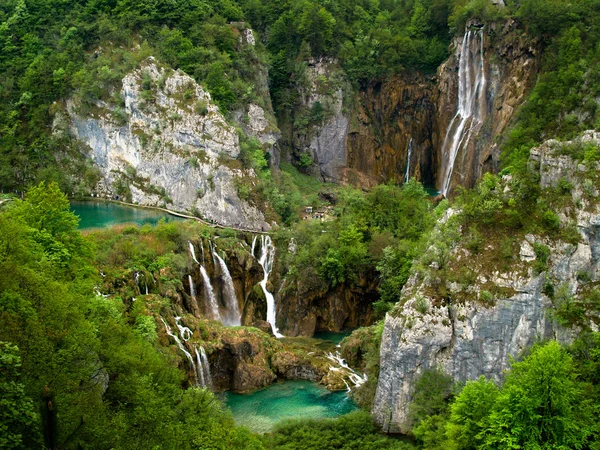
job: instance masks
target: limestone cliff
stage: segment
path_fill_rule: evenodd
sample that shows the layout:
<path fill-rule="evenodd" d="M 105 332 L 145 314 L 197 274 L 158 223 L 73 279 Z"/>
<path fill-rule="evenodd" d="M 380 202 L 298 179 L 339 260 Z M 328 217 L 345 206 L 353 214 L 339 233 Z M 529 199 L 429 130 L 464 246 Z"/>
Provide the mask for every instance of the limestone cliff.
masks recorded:
<path fill-rule="evenodd" d="M 346 76 L 336 60 L 328 58 L 309 59 L 299 66 L 296 75 L 297 79 L 296 83 L 297 97 L 295 106 L 279 118 L 283 132 L 282 143 L 288 150 L 287 159 L 302 160 L 302 154 L 308 155 L 308 161 L 301 164 L 305 171 L 326 181 L 340 183 L 343 169 L 347 166 L 346 141 L 349 125 L 349 116 L 345 102 L 345 98 L 351 90 Z"/>
<path fill-rule="evenodd" d="M 430 246 L 402 291 L 402 299 L 386 317 L 380 352 L 381 366 L 373 415 L 386 432 L 406 432 L 410 426 L 408 411 L 416 378 L 423 370 L 437 366 L 460 382 L 483 376 L 499 381 L 509 365 L 509 356 L 517 357 L 537 340 L 551 338 L 567 342 L 572 338 L 572 331 L 558 324 L 552 311 L 562 307 L 561 301 L 573 301 L 600 281 L 600 215 L 598 163 L 592 160 L 584 164 L 571 149 L 600 144 L 600 133 L 588 132 L 577 141 L 564 143 L 550 141 L 531 152 L 530 169 L 540 177 L 541 187 L 551 193 L 560 186 L 570 187 L 559 215 L 562 229 L 570 227 L 579 233 L 566 241 L 561 238 L 535 235 L 509 236 L 516 241 L 510 263 L 495 264 L 501 241 L 489 235 L 483 250 L 475 256 L 457 237 L 461 235 L 454 211 L 448 210 L 431 238 Z M 589 312 L 581 325 L 597 330 L 600 318 Z M 513 189 L 511 177 L 505 177 L 498 191 L 509 197 Z M 536 263 L 538 256 L 536 248 L 546 247 L 550 255 L 548 262 Z M 551 293 L 555 285 L 565 300 Z M 449 241 L 451 250 L 446 252 Z"/>
<path fill-rule="evenodd" d="M 244 176 L 253 177 L 252 173 L 243 171 L 235 159 L 240 152 L 238 136 L 234 128 L 228 125 L 217 106 L 212 103 L 209 94 L 190 77 L 181 71 L 173 71 L 160 66 L 153 58 L 149 58 L 137 69 L 130 73 L 123 79 L 120 94 L 123 100 L 122 107 L 99 102 L 93 114 L 80 115 L 76 104 L 70 103 L 68 109 L 72 122 L 72 133 L 90 147 L 89 156 L 101 171 L 102 179 L 96 191 L 101 195 L 119 195 L 130 201 L 144 205 L 162 206 L 181 211 L 195 212 L 207 219 L 226 225 L 260 228 L 266 226 L 262 212 L 238 197 L 235 180 Z"/>

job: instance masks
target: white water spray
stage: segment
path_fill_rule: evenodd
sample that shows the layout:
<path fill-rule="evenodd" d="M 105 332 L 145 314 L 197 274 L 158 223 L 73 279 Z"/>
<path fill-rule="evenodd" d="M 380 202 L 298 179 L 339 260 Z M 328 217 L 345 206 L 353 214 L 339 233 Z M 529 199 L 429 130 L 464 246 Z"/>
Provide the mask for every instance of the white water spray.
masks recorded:
<path fill-rule="evenodd" d="M 267 281 L 273 267 L 274 258 L 276 250 L 269 235 L 261 235 L 261 252 L 259 262 L 263 270 L 264 274 L 263 280 L 259 283 L 265 295 L 267 303 L 267 322 L 270 323 L 274 336 L 278 338 L 284 337 L 280 334 L 276 324 L 276 307 L 274 297 L 267 289 Z"/>
<path fill-rule="evenodd" d="M 468 31 L 465 35 L 462 42 L 459 59 L 459 78 L 457 111 L 450 123 L 442 146 L 443 170 L 440 179 L 440 191 L 445 197 L 449 193 L 452 175 L 456 159 L 460 149 L 467 145 L 472 135 L 481 128 L 485 106 L 485 97 L 486 83 L 484 62 L 483 37 L 483 30 L 477 31 Z"/>
<path fill-rule="evenodd" d="M 227 309 L 226 315 L 221 314 L 223 324 L 229 326 L 237 326 L 241 325 L 241 316 L 239 309 L 233 281 L 225 261 L 213 250 L 213 256 L 217 258 L 220 266 L 223 280 L 225 293 L 224 297 Z"/>

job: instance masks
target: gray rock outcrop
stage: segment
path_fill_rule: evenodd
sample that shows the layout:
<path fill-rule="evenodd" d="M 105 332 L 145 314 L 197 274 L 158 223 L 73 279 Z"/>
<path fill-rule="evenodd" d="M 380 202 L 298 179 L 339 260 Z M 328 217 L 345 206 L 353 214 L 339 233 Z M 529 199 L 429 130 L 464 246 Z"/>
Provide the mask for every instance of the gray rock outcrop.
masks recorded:
<path fill-rule="evenodd" d="M 137 69 L 125 76 L 120 93 L 124 101 L 123 109 L 100 101 L 94 114 L 79 115 L 77 106 L 70 101 L 68 108 L 72 123 L 72 133 L 89 147 L 89 156 L 101 171 L 102 180 L 97 190 L 108 195 L 118 195 L 140 205 L 161 206 L 180 211 L 195 212 L 204 218 L 225 225 L 259 229 L 266 226 L 263 215 L 258 209 L 239 198 L 236 183 L 244 177 L 254 177 L 253 172 L 241 170 L 235 160 L 240 151 L 238 136 L 234 128 L 228 125 L 217 106 L 212 103 L 210 95 L 190 77 L 181 71 L 174 71 L 160 67 L 153 58 L 149 58 Z"/>

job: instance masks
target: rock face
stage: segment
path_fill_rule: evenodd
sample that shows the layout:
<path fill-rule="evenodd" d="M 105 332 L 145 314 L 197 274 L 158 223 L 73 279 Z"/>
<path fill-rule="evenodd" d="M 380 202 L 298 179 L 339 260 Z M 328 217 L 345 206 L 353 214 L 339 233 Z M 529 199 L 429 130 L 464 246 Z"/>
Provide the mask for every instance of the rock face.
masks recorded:
<path fill-rule="evenodd" d="M 305 170 L 325 181 L 332 182 L 342 182 L 342 171 L 347 166 L 346 141 L 349 125 L 349 114 L 344 101 L 351 89 L 346 76 L 336 60 L 329 58 L 309 59 L 303 66 L 299 74 L 297 84 L 298 99 L 292 113 L 279 118 L 283 133 L 283 145 L 288 148 L 288 158 L 300 158 L 304 154 L 308 155 L 313 163 L 305 165 Z"/>
<path fill-rule="evenodd" d="M 388 181 L 403 182 L 406 175 L 410 141 L 413 140 L 409 173 L 409 177 L 415 177 L 425 183 L 433 183 L 437 172 L 437 159 L 434 145 L 439 141 L 436 128 L 435 81 L 432 77 L 427 77 L 416 73 L 396 77 L 388 81 L 375 84 L 360 92 L 356 109 L 353 113 L 352 123 L 347 140 L 348 167 L 344 174 L 345 182 L 366 186 Z"/>
<path fill-rule="evenodd" d="M 315 274 L 315 281 L 309 285 L 286 286 L 285 280 L 281 283 L 281 287 L 276 294 L 277 308 L 277 323 L 281 333 L 287 336 L 312 336 L 315 331 L 321 331 L 325 330 L 336 331 L 368 325 L 372 323 L 372 314 L 371 303 L 378 298 L 376 276 L 365 276 L 351 287 L 345 284 L 332 288 L 318 282 L 318 275 Z"/>
<path fill-rule="evenodd" d="M 71 117 L 73 134 L 90 147 L 90 157 L 101 171 L 103 179 L 97 191 L 110 195 L 119 195 L 130 201 L 144 205 L 162 206 L 181 211 L 197 212 L 203 217 L 225 225 L 239 226 L 257 229 L 266 225 L 261 211 L 238 198 L 235 179 L 254 174 L 244 173 L 235 159 L 240 152 L 238 138 L 234 128 L 228 125 L 217 106 L 211 103 L 210 96 L 190 77 L 180 71 L 171 71 L 159 66 L 153 58 L 149 58 L 136 70 L 127 75 L 123 80 L 120 93 L 124 101 L 122 108 L 99 102 L 95 115 L 78 116 L 76 105 L 70 104 L 68 109 Z"/>
<path fill-rule="evenodd" d="M 506 269 L 490 267 L 490 260 L 480 261 L 465 248 L 456 245 L 451 255 L 449 273 L 457 273 L 467 263 L 474 270 L 472 279 L 463 286 L 445 279 L 438 263 L 434 262 L 423 272 L 415 271 L 403 289 L 402 300 L 386 318 L 380 351 L 381 367 L 373 413 L 376 420 L 388 432 L 406 432 L 410 427 L 409 406 L 412 399 L 415 380 L 425 369 L 439 367 L 460 383 L 484 375 L 498 382 L 509 365 L 509 356 L 517 357 L 537 340 L 552 338 L 569 343 L 574 332 L 561 326 L 552 319 L 550 310 L 558 306 L 546 295 L 548 282 L 572 297 L 586 291 L 586 284 L 600 281 L 600 206 L 598 189 L 597 162 L 583 164 L 572 156 L 571 148 L 581 148 L 590 143 L 596 146 L 600 145 L 600 132 L 587 132 L 575 142 L 562 143 L 550 141 L 531 151 L 529 170 L 539 173 L 542 187 L 551 188 L 567 181 L 571 184 L 571 204 L 560 213 L 561 227 L 576 227 L 580 236 L 578 244 L 532 235 L 522 236 L 515 248 L 515 261 Z M 546 245 L 551 254 L 546 272 L 536 275 L 532 267 L 536 258 L 535 245 Z M 424 260 L 431 261 L 438 252 L 435 242 L 442 238 L 435 233 Z M 596 330 L 600 317 L 585 317 L 591 328 Z M 505 195 L 510 195 L 511 177 L 505 177 L 503 186 Z M 439 227 L 453 227 L 452 218 L 445 217 Z M 447 294 L 441 294 L 440 282 L 445 292 L 452 292 L 452 301 L 447 301 Z M 499 250 L 490 243 L 486 251 L 496 254 Z"/>

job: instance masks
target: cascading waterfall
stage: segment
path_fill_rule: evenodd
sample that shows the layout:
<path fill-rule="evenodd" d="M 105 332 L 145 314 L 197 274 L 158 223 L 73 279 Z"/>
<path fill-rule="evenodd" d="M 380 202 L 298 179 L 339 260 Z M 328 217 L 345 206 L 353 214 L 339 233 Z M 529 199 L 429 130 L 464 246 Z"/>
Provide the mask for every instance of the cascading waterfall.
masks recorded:
<path fill-rule="evenodd" d="M 184 354 L 188 360 L 193 370 L 194 375 L 195 379 L 195 385 L 199 385 L 200 381 L 198 374 L 198 369 L 193 357 L 187 350 L 182 342 L 178 336 L 174 334 L 170 328 L 165 320 L 162 317 L 160 318 L 164 325 L 167 333 L 170 336 L 174 339 L 178 347 Z M 180 326 L 177 319 L 178 328 Z M 188 330 L 190 328 L 182 327 Z M 180 330 L 181 333 L 181 327 Z"/>
<path fill-rule="evenodd" d="M 484 62 L 483 35 L 483 30 L 467 31 L 464 36 L 461 47 L 459 61 L 458 105 L 456 113 L 449 125 L 442 147 L 443 171 L 440 180 L 440 191 L 446 197 L 449 192 L 453 170 L 457 156 L 461 148 L 467 145 L 473 133 L 478 131 L 482 124 L 485 107 L 485 97 L 486 83 Z"/>
<path fill-rule="evenodd" d="M 263 280 L 259 283 L 265 295 L 267 303 L 267 322 L 270 323 L 274 336 L 278 338 L 284 337 L 280 334 L 276 324 L 276 307 L 274 297 L 267 289 L 267 281 L 273 267 L 274 258 L 276 250 L 269 235 L 261 235 L 261 253 L 258 261 L 262 268 L 264 273 Z"/>
<path fill-rule="evenodd" d="M 367 381 L 368 381 L 368 377 L 366 373 L 361 375 L 349 366 L 337 350 L 335 354 L 329 352 L 326 354 L 327 358 L 338 365 L 340 367 L 330 367 L 330 370 L 335 371 L 345 371 L 350 381 L 353 383 L 354 387 L 359 387 Z M 349 392 L 351 389 L 348 384 L 345 380 L 343 380 L 347 387 Z"/>
<path fill-rule="evenodd" d="M 200 272 L 203 279 L 204 285 L 205 298 L 208 300 L 207 310 L 209 311 L 213 319 L 221 321 L 221 318 L 218 303 L 211 283 L 210 278 L 205 268 L 201 264 L 200 268 Z"/>
<path fill-rule="evenodd" d="M 202 260 L 202 264 L 206 263 L 205 262 L 205 254 L 204 250 L 203 241 L 204 240 L 200 239 L 201 255 Z"/>
<path fill-rule="evenodd" d="M 410 170 L 410 163 L 412 154 L 413 146 L 413 138 L 411 138 L 409 142 L 408 151 L 407 164 L 405 176 L 405 182 L 409 182 Z"/>
<path fill-rule="evenodd" d="M 213 250 L 213 256 L 217 258 L 221 269 L 225 292 L 225 300 L 227 311 L 226 315 L 221 315 L 223 324 L 229 326 L 237 326 L 241 325 L 241 316 L 239 309 L 233 281 L 225 261 Z"/>

